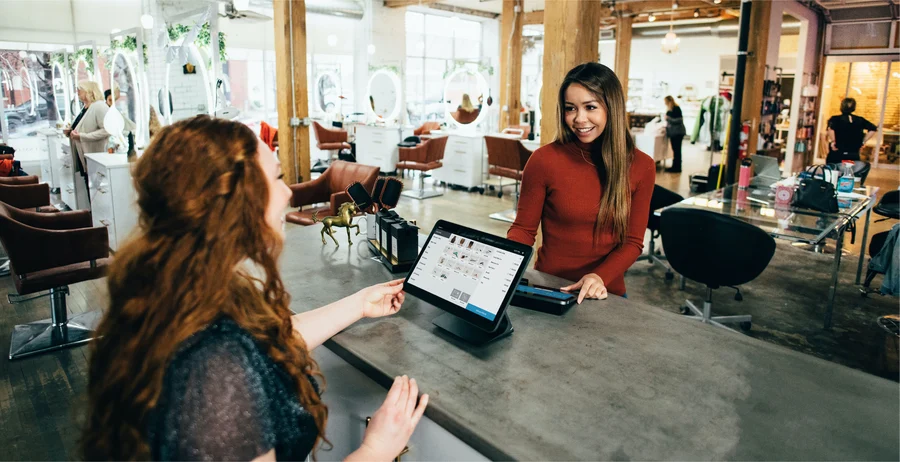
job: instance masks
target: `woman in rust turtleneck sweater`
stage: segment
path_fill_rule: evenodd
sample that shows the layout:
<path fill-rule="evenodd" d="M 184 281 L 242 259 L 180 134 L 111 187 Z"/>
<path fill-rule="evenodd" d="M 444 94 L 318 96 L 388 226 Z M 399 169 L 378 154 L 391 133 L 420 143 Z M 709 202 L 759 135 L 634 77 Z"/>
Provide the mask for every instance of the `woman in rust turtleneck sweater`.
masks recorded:
<path fill-rule="evenodd" d="M 627 124 L 624 95 L 619 80 L 609 68 L 598 63 L 584 63 L 569 71 L 559 90 L 558 136 L 555 141 L 536 150 L 525 166 L 516 220 L 508 231 L 508 239 L 533 246 L 539 224 L 542 230 L 543 246 L 539 249 L 535 269 L 577 282 L 561 289 L 578 292 L 579 304 L 586 298 L 606 298 L 607 294 L 625 295 L 624 274 L 641 253 L 655 178 L 655 163 L 649 156 L 635 149 Z"/>

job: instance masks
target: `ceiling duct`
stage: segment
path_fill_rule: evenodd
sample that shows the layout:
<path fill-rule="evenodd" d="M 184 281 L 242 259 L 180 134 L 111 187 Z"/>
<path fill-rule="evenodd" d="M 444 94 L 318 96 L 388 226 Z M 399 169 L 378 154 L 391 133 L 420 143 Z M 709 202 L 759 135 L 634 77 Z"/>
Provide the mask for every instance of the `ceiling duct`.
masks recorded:
<path fill-rule="evenodd" d="M 715 23 L 706 25 L 692 24 L 679 24 L 679 22 L 675 22 L 674 30 L 679 36 L 683 35 L 688 36 L 705 36 L 726 37 L 737 36 L 739 28 L 739 19 L 728 19 L 719 21 Z M 669 31 L 669 23 L 661 23 L 659 26 L 651 27 L 634 28 L 633 32 L 635 37 L 664 37 Z M 789 19 L 785 18 L 782 27 L 782 35 L 795 35 L 799 33 L 800 26 L 800 22 L 794 18 Z"/>
<path fill-rule="evenodd" d="M 219 11 L 225 16 L 233 20 L 238 20 L 250 22 L 256 22 L 272 20 L 274 16 L 273 0 L 219 0 L 223 6 Z M 347 18 L 361 21 L 364 15 L 364 8 L 359 2 L 352 0 L 306 0 L 306 8 L 307 14 L 314 14 Z"/>

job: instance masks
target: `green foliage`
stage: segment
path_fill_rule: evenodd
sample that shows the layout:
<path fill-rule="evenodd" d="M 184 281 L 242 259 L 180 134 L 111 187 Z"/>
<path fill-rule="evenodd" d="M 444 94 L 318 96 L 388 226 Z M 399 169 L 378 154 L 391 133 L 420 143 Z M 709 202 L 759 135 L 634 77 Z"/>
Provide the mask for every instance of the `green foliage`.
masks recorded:
<path fill-rule="evenodd" d="M 115 55 L 118 50 L 124 50 L 132 53 L 136 53 L 137 43 L 136 36 L 129 35 L 122 40 L 115 39 L 111 41 L 106 62 L 106 68 L 111 69 L 112 65 L 112 61 Z M 146 44 L 142 44 L 143 57 L 145 66 L 149 64 L 148 52 L 148 48 Z"/>
<path fill-rule="evenodd" d="M 211 49 L 211 35 L 209 22 L 203 24 L 194 42 L 195 46 Z M 191 30 L 192 26 L 181 24 L 170 25 L 167 30 L 170 42 L 175 42 L 179 40 Z M 227 59 L 226 46 L 226 37 L 223 32 L 219 32 L 218 35 L 220 61 L 224 63 Z"/>
<path fill-rule="evenodd" d="M 448 65 L 443 75 L 445 79 L 455 71 L 461 68 L 470 68 L 472 64 L 477 65 L 477 72 L 486 73 L 491 77 L 494 73 L 494 68 L 490 65 L 488 61 L 480 62 L 474 62 L 462 60 L 454 60 L 452 61 L 448 61 Z"/>

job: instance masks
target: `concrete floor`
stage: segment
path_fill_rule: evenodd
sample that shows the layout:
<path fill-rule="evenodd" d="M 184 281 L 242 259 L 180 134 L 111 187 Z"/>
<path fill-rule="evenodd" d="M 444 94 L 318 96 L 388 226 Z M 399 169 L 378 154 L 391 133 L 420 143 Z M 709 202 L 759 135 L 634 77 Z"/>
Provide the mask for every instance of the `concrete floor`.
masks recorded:
<path fill-rule="evenodd" d="M 816 253 L 778 241 L 775 256 L 760 278 L 742 287 L 743 301 L 735 301 L 733 289 L 720 289 L 713 294 L 713 313 L 722 315 L 747 314 L 753 315 L 753 327 L 746 335 L 868 372 L 897 380 L 897 376 L 883 371 L 877 355 L 885 339 L 875 323 L 879 316 L 900 312 L 897 298 L 871 294 L 864 299 L 854 284 L 861 239 L 861 228 L 855 244 L 851 244 L 849 234 L 846 238 L 834 310 L 833 329 L 822 329 L 833 258 L 827 247 L 825 253 Z M 417 221 L 423 232 L 428 232 L 439 218 L 455 222 L 504 237 L 510 224 L 490 219 L 489 214 L 513 207 L 512 195 L 514 187 L 504 188 L 504 196 L 447 190 L 443 196 L 420 201 L 403 197 L 396 210 L 405 218 Z M 678 280 L 666 281 L 664 268 L 639 261 L 625 274 L 629 298 L 676 313 L 688 297 L 699 307 L 705 294 L 705 287 L 689 281 L 685 291 L 679 290 Z M 673 174 L 658 170 L 656 183 L 685 196 L 690 196 L 688 175 L 707 171 L 710 156 L 700 145 L 684 144 L 683 174 Z M 900 170 L 873 170 L 866 183 L 884 190 L 900 187 Z M 894 220 L 874 224 L 878 216 L 873 214 L 870 235 L 891 228 Z M 406 188 L 415 187 L 415 180 L 408 177 L 404 180 Z M 882 279 L 878 275 L 872 285 L 877 289 Z M 645 254 L 650 233 L 645 238 Z"/>

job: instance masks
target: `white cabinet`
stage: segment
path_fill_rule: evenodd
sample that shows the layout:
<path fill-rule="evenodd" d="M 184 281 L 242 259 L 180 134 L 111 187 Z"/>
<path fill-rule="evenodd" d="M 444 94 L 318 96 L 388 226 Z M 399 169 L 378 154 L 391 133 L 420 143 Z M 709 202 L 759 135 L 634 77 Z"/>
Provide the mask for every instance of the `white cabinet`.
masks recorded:
<path fill-rule="evenodd" d="M 75 154 L 68 139 L 62 139 L 60 145 L 62 152 L 61 160 L 60 193 L 63 203 L 73 210 L 90 210 L 90 206 L 87 188 L 83 176 L 77 170 L 77 161 L 75 158 Z"/>
<path fill-rule="evenodd" d="M 48 148 L 47 142 L 44 136 L 40 135 L 37 136 L 26 136 L 19 138 L 14 138 L 10 139 L 8 144 L 16 150 L 15 155 L 15 160 L 19 161 L 21 169 L 25 171 L 28 175 L 38 176 L 42 182 L 49 182 L 47 175 L 49 168 L 44 166 L 49 163 Z"/>
<path fill-rule="evenodd" d="M 334 447 L 331 451 L 319 451 L 316 458 L 321 461 L 343 460 L 352 452 L 359 448 L 365 432 L 366 418 L 372 415 L 382 404 L 388 392 L 360 371 L 326 348 L 321 346 L 314 351 L 313 355 L 327 381 L 327 388 L 322 397 L 329 410 L 326 435 Z M 488 459 L 425 415 L 420 421 L 408 444 L 409 452 L 403 456 L 402 460 L 484 461 Z M 422 394 L 428 390 L 420 390 Z"/>
<path fill-rule="evenodd" d="M 412 130 L 401 129 L 396 127 L 358 126 L 356 130 L 356 157 L 357 163 L 378 167 L 384 172 L 391 172 L 396 171 L 396 166 L 399 160 L 399 150 L 397 145 L 407 136 L 412 136 Z"/>
<path fill-rule="evenodd" d="M 445 149 L 443 163 L 443 167 L 432 171 L 432 175 L 435 180 L 470 188 L 480 186 L 484 183 L 483 178 L 484 152 L 484 139 L 482 135 L 472 135 L 450 134 Z"/>
<path fill-rule="evenodd" d="M 138 224 L 138 216 L 135 191 L 132 184 L 131 167 L 125 154 L 116 154 L 96 153 L 87 155 L 87 159 L 90 184 L 90 193 L 93 222 L 94 226 L 106 226 L 109 233 L 109 245 L 111 250 L 116 251 Z"/>
<path fill-rule="evenodd" d="M 55 132 L 46 136 L 48 148 L 48 160 L 47 164 L 48 168 L 44 180 L 49 183 L 53 191 L 61 191 L 64 178 L 64 156 L 66 156 L 62 148 L 63 140 L 68 141 L 59 134 Z"/>

